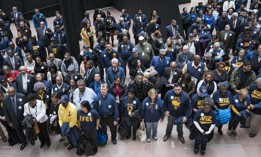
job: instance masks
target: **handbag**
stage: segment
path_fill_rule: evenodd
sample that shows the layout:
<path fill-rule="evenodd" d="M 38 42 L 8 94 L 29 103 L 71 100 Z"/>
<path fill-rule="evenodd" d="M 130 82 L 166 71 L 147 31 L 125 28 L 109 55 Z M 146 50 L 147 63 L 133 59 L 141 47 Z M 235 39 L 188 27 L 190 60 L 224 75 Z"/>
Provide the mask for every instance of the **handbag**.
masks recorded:
<path fill-rule="evenodd" d="M 141 143 L 142 141 L 142 143 L 146 142 L 146 132 L 145 123 L 143 122 L 141 122 L 141 124 L 138 130 L 137 131 L 137 136 Z"/>
<path fill-rule="evenodd" d="M 118 129 L 119 136 L 120 135 L 123 137 L 127 137 L 127 136 L 131 130 L 131 129 L 127 124 L 124 120 L 119 126 Z"/>
<path fill-rule="evenodd" d="M 107 139 L 108 137 L 107 136 L 103 131 L 101 127 L 100 126 L 97 132 L 97 140 L 99 145 L 105 145 L 107 143 Z"/>

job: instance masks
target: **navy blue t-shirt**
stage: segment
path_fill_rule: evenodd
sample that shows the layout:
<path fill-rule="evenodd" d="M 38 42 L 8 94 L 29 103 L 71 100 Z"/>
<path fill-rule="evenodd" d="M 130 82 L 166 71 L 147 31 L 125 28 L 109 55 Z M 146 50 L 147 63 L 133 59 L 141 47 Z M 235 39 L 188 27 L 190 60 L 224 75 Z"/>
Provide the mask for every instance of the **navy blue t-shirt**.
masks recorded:
<path fill-rule="evenodd" d="M 100 119 L 100 117 L 97 111 L 93 109 L 88 112 L 89 113 L 85 113 L 82 111 L 78 111 L 78 119 L 80 123 L 80 127 L 83 132 L 85 132 L 92 131 L 96 129 L 96 120 L 99 119 Z"/>

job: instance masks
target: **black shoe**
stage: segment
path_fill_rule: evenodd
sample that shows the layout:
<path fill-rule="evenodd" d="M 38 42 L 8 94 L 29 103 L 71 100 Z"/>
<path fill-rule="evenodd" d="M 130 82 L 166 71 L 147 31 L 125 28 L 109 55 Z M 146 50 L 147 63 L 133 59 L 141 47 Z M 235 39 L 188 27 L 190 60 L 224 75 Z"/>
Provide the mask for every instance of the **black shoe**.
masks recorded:
<path fill-rule="evenodd" d="M 9 146 L 13 146 L 17 144 L 17 142 L 9 142 Z"/>
<path fill-rule="evenodd" d="M 250 126 L 240 125 L 240 128 L 250 128 Z"/>
<path fill-rule="evenodd" d="M 35 141 L 31 140 L 30 143 L 33 145 L 35 145 Z"/>
<path fill-rule="evenodd" d="M 170 135 L 165 135 L 163 139 L 164 143 L 165 142 L 168 140 L 169 136 Z"/>
<path fill-rule="evenodd" d="M 116 145 L 117 142 L 116 139 L 113 139 L 111 140 L 114 145 Z"/>
<path fill-rule="evenodd" d="M 131 134 L 128 134 L 126 137 L 126 139 L 129 139 L 131 136 Z"/>
<path fill-rule="evenodd" d="M 203 155 L 205 154 L 205 151 L 200 151 L 200 154 Z"/>
<path fill-rule="evenodd" d="M 67 150 L 70 150 L 74 148 L 74 146 L 70 145 L 67 147 Z"/>
<path fill-rule="evenodd" d="M 52 142 L 47 142 L 47 147 L 50 147 L 51 143 Z"/>
<path fill-rule="evenodd" d="M 218 131 L 219 135 L 223 135 L 223 133 L 221 129 L 218 129 Z"/>
<path fill-rule="evenodd" d="M 40 144 L 40 148 L 43 148 L 45 144 L 44 142 Z"/>
<path fill-rule="evenodd" d="M 186 143 L 185 142 L 185 140 L 183 136 L 179 136 L 179 139 L 182 144 Z"/>
<path fill-rule="evenodd" d="M 27 143 L 23 143 L 20 148 L 21 151 L 26 147 Z"/>
<path fill-rule="evenodd" d="M 249 136 L 250 137 L 252 138 L 256 136 L 256 134 L 250 133 Z"/>
<path fill-rule="evenodd" d="M 133 141 L 137 140 L 136 139 L 136 135 L 133 135 Z"/>
<path fill-rule="evenodd" d="M 194 149 L 194 154 L 198 154 L 198 149 Z"/>

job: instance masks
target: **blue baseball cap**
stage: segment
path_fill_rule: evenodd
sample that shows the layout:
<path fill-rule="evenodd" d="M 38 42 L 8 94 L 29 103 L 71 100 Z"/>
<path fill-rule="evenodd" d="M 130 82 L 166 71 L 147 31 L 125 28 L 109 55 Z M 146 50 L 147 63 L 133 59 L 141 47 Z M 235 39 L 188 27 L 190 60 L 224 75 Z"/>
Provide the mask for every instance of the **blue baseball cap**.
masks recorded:
<path fill-rule="evenodd" d="M 68 95 L 62 95 L 60 99 L 61 104 L 62 103 L 65 103 L 69 101 L 69 99 Z"/>
<path fill-rule="evenodd" d="M 199 90 L 201 98 L 202 97 L 208 97 L 209 95 L 207 92 L 207 87 L 203 85 L 202 85 Z"/>
<path fill-rule="evenodd" d="M 133 53 L 138 52 L 138 49 L 134 47 L 132 50 Z"/>

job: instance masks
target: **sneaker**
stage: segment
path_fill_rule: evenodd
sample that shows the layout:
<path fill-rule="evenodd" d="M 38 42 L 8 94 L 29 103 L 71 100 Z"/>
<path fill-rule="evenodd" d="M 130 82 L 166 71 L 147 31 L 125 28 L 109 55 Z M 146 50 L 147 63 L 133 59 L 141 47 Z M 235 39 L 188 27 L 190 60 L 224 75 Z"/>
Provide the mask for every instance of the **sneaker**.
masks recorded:
<path fill-rule="evenodd" d="M 150 139 L 146 138 L 148 139 L 145 141 L 150 142 Z"/>
<path fill-rule="evenodd" d="M 157 141 L 158 137 L 156 136 L 155 135 L 154 140 Z"/>
<path fill-rule="evenodd" d="M 229 136 L 232 136 L 232 130 L 228 130 L 227 132 Z"/>
<path fill-rule="evenodd" d="M 232 130 L 232 134 L 235 136 L 237 136 L 237 134 L 236 130 Z"/>
<path fill-rule="evenodd" d="M 205 151 L 200 151 L 200 154 L 203 156 L 205 153 Z"/>
<path fill-rule="evenodd" d="M 198 149 L 194 149 L 194 154 L 198 154 Z"/>

